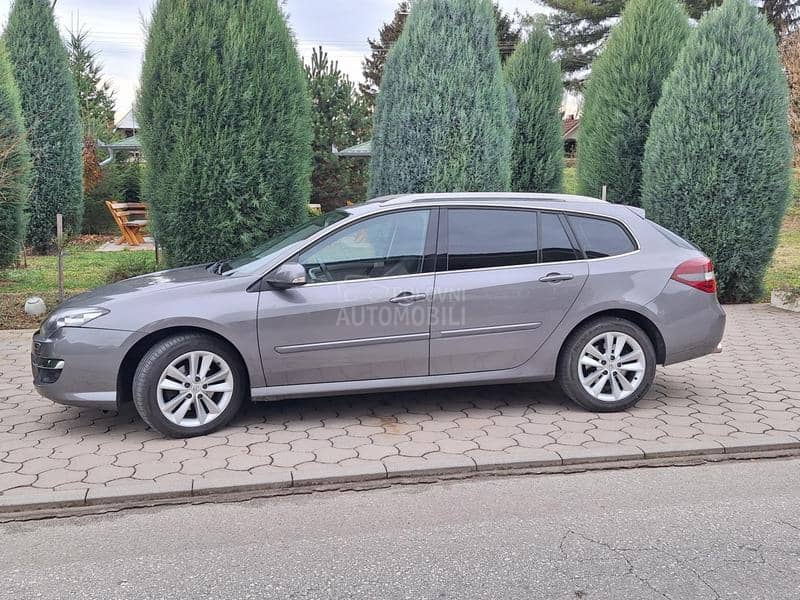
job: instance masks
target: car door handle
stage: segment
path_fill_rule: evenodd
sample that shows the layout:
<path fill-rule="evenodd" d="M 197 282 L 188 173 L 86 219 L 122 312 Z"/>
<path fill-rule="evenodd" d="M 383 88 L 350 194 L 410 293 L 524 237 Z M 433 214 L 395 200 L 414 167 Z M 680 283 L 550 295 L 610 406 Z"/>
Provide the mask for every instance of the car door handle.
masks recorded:
<path fill-rule="evenodd" d="M 574 278 L 573 274 L 550 273 L 538 279 L 541 282 L 553 283 L 572 280 Z"/>
<path fill-rule="evenodd" d="M 391 303 L 400 304 L 408 304 L 426 299 L 427 295 L 424 293 L 414 294 L 410 292 L 404 292 L 389 300 Z"/>

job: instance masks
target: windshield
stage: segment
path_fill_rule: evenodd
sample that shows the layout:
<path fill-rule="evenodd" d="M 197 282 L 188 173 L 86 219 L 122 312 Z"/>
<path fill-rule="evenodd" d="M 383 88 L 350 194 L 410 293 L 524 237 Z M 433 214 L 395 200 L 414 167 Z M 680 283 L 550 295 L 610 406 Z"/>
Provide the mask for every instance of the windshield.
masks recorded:
<path fill-rule="evenodd" d="M 226 261 L 225 272 L 237 271 L 241 273 L 256 270 L 274 254 L 292 245 L 300 243 L 320 231 L 350 216 L 346 211 L 336 210 L 312 219 L 288 231 L 269 239 L 246 253 L 236 258 Z"/>

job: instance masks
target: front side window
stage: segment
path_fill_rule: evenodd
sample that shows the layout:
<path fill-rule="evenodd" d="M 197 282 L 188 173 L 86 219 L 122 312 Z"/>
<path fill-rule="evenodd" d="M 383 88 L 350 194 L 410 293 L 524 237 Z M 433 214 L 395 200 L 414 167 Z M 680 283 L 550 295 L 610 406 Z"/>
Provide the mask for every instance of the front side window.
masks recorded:
<path fill-rule="evenodd" d="M 617 223 L 609 220 L 598 218 L 570 215 L 568 219 L 580 245 L 583 249 L 588 259 L 616 256 L 634 251 L 636 247 L 628 233 Z"/>
<path fill-rule="evenodd" d="M 425 255 L 425 249 L 430 213 L 429 209 L 400 212 L 368 218 L 348 226 L 326 238 L 300 254 L 298 260 L 306 269 L 310 283 L 352 280 L 417 274 L 422 272 Z"/>
<path fill-rule="evenodd" d="M 533 264 L 538 262 L 537 212 L 533 211 L 496 209 L 449 209 L 447 213 L 448 227 L 448 237 L 447 250 L 449 271 Z"/>

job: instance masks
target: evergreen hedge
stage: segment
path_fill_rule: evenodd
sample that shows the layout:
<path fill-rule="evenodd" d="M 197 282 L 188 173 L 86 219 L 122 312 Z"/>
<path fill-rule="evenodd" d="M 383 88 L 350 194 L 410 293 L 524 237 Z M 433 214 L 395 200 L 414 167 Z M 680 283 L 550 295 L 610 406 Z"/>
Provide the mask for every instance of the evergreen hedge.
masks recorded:
<path fill-rule="evenodd" d="M 370 166 L 369 196 L 373 197 L 392 193 L 508 190 L 510 185 L 511 123 L 508 92 L 503 77 L 492 4 L 489 0 L 416 0 L 401 35 L 388 55 L 374 118 L 373 154 Z"/>
<path fill-rule="evenodd" d="M 663 96 L 653 116 L 644 165 L 643 204 L 649 217 L 694 242 L 715 261 L 720 297 L 727 302 L 750 301 L 760 298 L 763 277 L 775 248 L 780 224 L 789 200 L 792 150 L 788 122 L 788 92 L 773 33 L 765 18 L 745 0 L 726 0 L 723 6 L 706 14 L 678 60 L 675 69 L 665 83 Z"/>
<path fill-rule="evenodd" d="M 235 256 L 306 218 L 310 191 L 312 126 L 310 101 L 306 77 L 284 17 L 275 0 L 244 2 L 237 0 L 159 0 L 153 12 L 144 61 L 138 111 L 146 167 L 143 194 L 152 206 L 153 230 L 171 265 L 183 265 Z"/>
<path fill-rule="evenodd" d="M 564 162 L 563 129 L 560 112 L 563 91 L 560 67 L 551 57 L 553 50 L 552 42 L 544 23 L 539 22 L 533 28 L 527 40 L 521 43 L 506 63 L 505 74 L 515 93 L 516 116 L 512 140 L 512 165 L 511 190 L 521 192 L 561 192 Z"/>
<path fill-rule="evenodd" d="M 12 265 L 19 256 L 24 237 L 24 227 L 23 208 L 30 192 L 29 179 L 31 164 L 30 153 L 26 137 L 18 88 L 12 74 L 12 69 L 4 45 L 0 40 L 0 268 Z"/>
<path fill-rule="evenodd" d="M 675 0 L 630 0 L 623 11 L 620 23 L 613 28 L 607 46 L 594 62 L 587 86 L 578 142 L 577 161 L 577 174 L 580 193 L 599 197 L 603 185 L 607 185 L 607 200 L 639 207 L 641 195 L 641 166 L 652 113 L 660 97 L 663 81 L 669 74 L 689 34 L 688 16 Z"/>
<path fill-rule="evenodd" d="M 70 234 L 80 231 L 83 209 L 82 180 L 82 134 L 76 90 L 69 66 L 67 51 L 60 37 L 49 0 L 14 0 L 9 16 L 4 38 L 20 93 L 21 104 L 33 160 L 33 189 L 26 208 L 28 217 L 27 242 L 37 251 L 45 251 L 53 245 L 56 225 L 56 214 L 60 212 L 64 215 L 65 233 Z"/>

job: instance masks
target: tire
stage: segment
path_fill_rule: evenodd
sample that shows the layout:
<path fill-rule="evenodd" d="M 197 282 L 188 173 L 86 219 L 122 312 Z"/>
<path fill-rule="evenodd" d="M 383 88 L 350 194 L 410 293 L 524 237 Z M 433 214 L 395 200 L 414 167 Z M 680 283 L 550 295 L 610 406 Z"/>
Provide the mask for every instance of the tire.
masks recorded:
<path fill-rule="evenodd" d="M 563 346 L 558 365 L 557 378 L 564 393 L 574 402 L 585 409 L 595 412 L 614 412 L 624 410 L 634 405 L 649 391 L 655 377 L 656 357 L 654 346 L 648 335 L 634 323 L 618 317 L 607 317 L 588 322 L 572 333 Z M 613 354 L 624 338 L 622 363 L 616 362 L 620 357 Z M 600 385 L 598 392 L 592 393 L 583 386 L 587 385 L 594 390 Z M 608 338 L 612 341 L 610 354 L 606 349 Z M 622 377 L 628 383 L 624 387 Z M 641 354 L 644 365 L 638 358 Z M 585 352 L 585 363 L 581 362 Z M 622 389 L 628 386 L 634 389 Z"/>
<path fill-rule="evenodd" d="M 187 333 L 173 336 L 159 341 L 144 355 L 137 368 L 133 381 L 132 395 L 136 410 L 148 426 L 167 436 L 179 438 L 204 435 L 222 428 L 238 413 L 246 394 L 247 378 L 244 366 L 236 353 L 228 344 L 213 337 L 197 333 Z"/>

